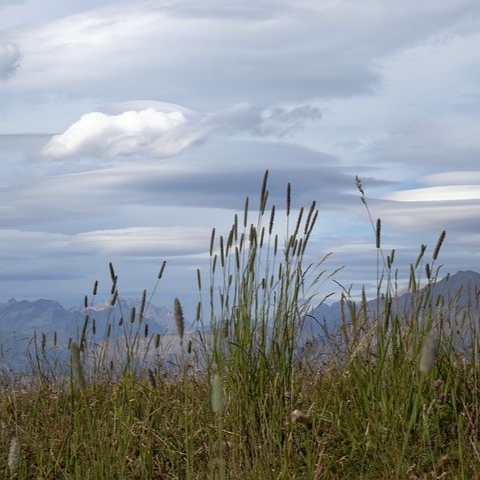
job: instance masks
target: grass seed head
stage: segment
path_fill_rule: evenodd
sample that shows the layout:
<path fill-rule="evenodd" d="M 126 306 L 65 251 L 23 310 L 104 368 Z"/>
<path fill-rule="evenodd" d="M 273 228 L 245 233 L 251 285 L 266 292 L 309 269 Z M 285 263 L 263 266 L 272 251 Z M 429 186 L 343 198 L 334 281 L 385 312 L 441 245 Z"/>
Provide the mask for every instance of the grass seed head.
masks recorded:
<path fill-rule="evenodd" d="M 434 340 L 431 334 L 428 334 L 425 338 L 422 345 L 420 356 L 419 368 L 420 372 L 424 374 L 428 374 L 434 366 L 435 360 L 435 347 Z"/>
<path fill-rule="evenodd" d="M 376 224 L 375 234 L 376 242 L 376 248 L 379 249 L 381 245 L 381 220 L 382 219 L 378 218 Z"/>
<path fill-rule="evenodd" d="M 8 467 L 12 476 L 17 474 L 21 449 L 20 444 L 18 438 L 14 436 L 11 440 L 8 458 Z"/>
<path fill-rule="evenodd" d="M 180 302 L 178 298 L 174 298 L 174 316 L 176 324 L 177 332 L 178 335 L 181 341 L 183 341 L 184 331 L 184 316 L 182 307 Z"/>
<path fill-rule="evenodd" d="M 211 401 L 212 409 L 214 413 L 221 413 L 224 409 L 224 395 L 222 382 L 221 377 L 216 373 L 213 378 L 212 387 L 212 392 Z"/>
<path fill-rule="evenodd" d="M 162 278 L 164 270 L 166 265 L 166 261 L 163 261 L 163 262 L 157 277 L 160 280 Z"/>
<path fill-rule="evenodd" d="M 114 269 L 113 264 L 111 261 L 109 264 L 109 270 L 112 282 L 114 282 L 116 277 Z"/>
<path fill-rule="evenodd" d="M 84 390 L 86 385 L 80 358 L 80 350 L 76 342 L 72 341 L 70 346 L 72 369 L 73 373 L 76 384 L 80 390 Z"/>
<path fill-rule="evenodd" d="M 140 325 L 142 321 L 144 316 L 146 305 L 146 295 L 147 293 L 145 289 L 144 288 L 142 295 L 142 297 L 139 310 L 139 323 Z"/>
<path fill-rule="evenodd" d="M 445 239 L 446 233 L 446 232 L 447 231 L 443 230 L 437 242 L 433 255 L 433 260 L 435 261 L 437 258 L 440 251 L 442 245 Z"/>

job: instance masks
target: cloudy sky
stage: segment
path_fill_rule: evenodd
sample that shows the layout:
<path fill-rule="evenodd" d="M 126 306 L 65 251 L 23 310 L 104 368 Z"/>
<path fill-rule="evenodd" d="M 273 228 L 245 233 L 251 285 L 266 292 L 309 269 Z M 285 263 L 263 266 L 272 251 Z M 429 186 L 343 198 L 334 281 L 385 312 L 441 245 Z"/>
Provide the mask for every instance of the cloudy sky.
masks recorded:
<path fill-rule="evenodd" d="M 270 169 L 270 197 L 281 210 L 287 181 L 292 183 L 294 208 L 317 201 L 321 213 L 309 253 L 312 262 L 333 251 L 326 266 L 330 271 L 345 266 L 336 279 L 355 288 L 375 284 L 375 241 L 354 181 L 355 174 L 362 178 L 373 218 L 382 217 L 384 250 L 396 248 L 396 261 L 400 270 L 415 259 L 421 243 L 428 244 L 430 256 L 441 230 L 448 234 L 441 257 L 445 272 L 480 268 L 480 4 L 475 0 L 388 1 L 384 0 L 160 0 L 145 1 L 97 0 L 3 0 L 0 5 L 0 299 L 49 297 L 77 305 L 96 279 L 108 290 L 108 261 L 115 263 L 122 295 L 135 296 L 154 285 L 159 265 L 166 259 L 167 269 L 155 303 L 168 305 L 178 295 L 190 306 L 196 298 L 195 270 L 206 265 L 211 227 L 227 232 L 235 211 L 242 211 L 245 194 L 257 198 L 264 169 Z"/>

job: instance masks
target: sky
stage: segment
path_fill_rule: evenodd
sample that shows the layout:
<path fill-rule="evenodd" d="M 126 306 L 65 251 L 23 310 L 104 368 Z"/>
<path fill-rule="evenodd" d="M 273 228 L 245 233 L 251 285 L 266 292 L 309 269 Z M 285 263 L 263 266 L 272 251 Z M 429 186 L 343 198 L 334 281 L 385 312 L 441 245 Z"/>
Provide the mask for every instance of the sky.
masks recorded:
<path fill-rule="evenodd" d="M 245 195 L 257 200 L 264 170 L 269 169 L 270 200 L 276 205 L 281 228 L 286 184 L 292 184 L 292 204 L 295 211 L 315 200 L 321 212 L 306 256 L 313 264 L 331 252 L 325 267 L 329 273 L 344 267 L 334 278 L 355 294 L 364 284 L 369 294 L 375 292 L 377 252 L 370 222 L 355 185 L 355 175 L 361 178 L 372 217 L 382 219 L 382 244 L 386 253 L 396 249 L 395 262 L 402 277 L 424 243 L 430 257 L 442 229 L 448 233 L 438 262 L 444 273 L 480 268 L 480 4 L 475 0 L 404 0 L 195 0 L 134 1 L 104 0 L 2 0 L 0 10 L 0 302 L 12 298 L 54 298 L 68 305 L 78 305 L 97 279 L 105 295 L 109 289 L 108 262 L 115 263 L 121 296 L 136 297 L 153 288 L 160 265 L 167 260 L 165 273 L 153 303 L 169 306 L 177 295 L 191 311 L 197 299 L 196 270 L 207 268 L 211 227 L 227 235 L 235 212 L 242 212 Z M 330 280 L 321 286 L 327 292 L 338 287 Z"/>

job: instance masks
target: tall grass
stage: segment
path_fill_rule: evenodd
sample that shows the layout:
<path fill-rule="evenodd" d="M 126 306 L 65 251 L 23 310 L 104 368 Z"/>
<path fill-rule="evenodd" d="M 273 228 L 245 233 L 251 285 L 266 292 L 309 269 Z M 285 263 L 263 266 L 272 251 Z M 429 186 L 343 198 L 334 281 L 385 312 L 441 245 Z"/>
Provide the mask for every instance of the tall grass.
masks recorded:
<path fill-rule="evenodd" d="M 372 247 L 377 251 L 377 302 L 368 302 L 365 293 L 356 303 L 345 289 L 340 296 L 342 319 L 339 330 L 321 338 L 308 338 L 301 328 L 313 305 L 319 280 L 326 274 L 321 263 L 305 266 L 305 255 L 318 215 L 315 202 L 293 215 L 290 184 L 287 188 L 284 205 L 269 205 L 268 171 L 263 181 L 257 208 L 247 197 L 243 213 L 235 215 L 228 233 L 211 232 L 209 273 L 197 272 L 199 295 L 194 334 L 186 334 L 180 291 L 174 307 L 179 345 L 175 369 L 164 367 L 161 337 L 151 333 L 146 322 L 149 298 L 145 290 L 138 308 L 124 313 L 114 268 L 110 265 L 112 315 L 100 336 L 91 314 L 97 292 L 96 284 L 91 298 L 84 299 L 85 319 L 76 339 L 71 340 L 69 357 L 59 355 L 53 363 L 47 340 L 40 337 L 32 343 L 32 374 L 19 383 L 3 381 L 0 403 L 0 471 L 4 478 L 131 479 L 203 478 L 234 479 L 397 479 L 480 478 L 479 418 L 478 341 L 477 332 L 478 294 L 473 295 L 466 309 L 460 310 L 459 295 L 450 300 L 432 297 L 439 274 L 437 262 L 445 235 L 443 231 L 430 259 L 423 244 L 410 269 L 408 302 L 401 301 L 396 288 L 395 252 L 383 253 L 380 220 L 374 221 L 360 180 L 356 183 L 373 225 Z M 278 232 L 278 215 L 285 215 L 286 232 Z M 157 278 L 157 285 L 164 272 L 164 263 Z"/>

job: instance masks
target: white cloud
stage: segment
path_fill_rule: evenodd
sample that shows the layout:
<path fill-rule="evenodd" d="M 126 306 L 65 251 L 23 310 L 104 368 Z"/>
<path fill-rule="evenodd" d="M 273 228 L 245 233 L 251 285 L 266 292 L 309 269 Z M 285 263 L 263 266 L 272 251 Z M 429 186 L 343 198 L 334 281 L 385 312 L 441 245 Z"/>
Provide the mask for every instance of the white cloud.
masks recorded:
<path fill-rule="evenodd" d="M 444 201 L 467 200 L 480 200 L 480 185 L 446 185 L 398 191 L 385 196 L 386 199 L 402 202 L 435 202 Z"/>
<path fill-rule="evenodd" d="M 181 255 L 188 255 L 207 251 L 211 231 L 209 228 L 193 227 L 132 227 L 123 229 L 103 230 L 81 233 L 74 236 L 67 242 L 66 249 L 72 252 L 85 253 L 94 253 L 114 255 L 143 256 L 159 256 L 163 257 Z"/>
<path fill-rule="evenodd" d="M 183 129 L 187 122 L 188 112 L 178 109 L 166 109 L 162 111 L 150 108 L 140 111 L 129 111 L 116 115 L 109 115 L 99 112 L 85 114 L 62 134 L 54 136 L 43 149 L 43 154 L 55 158 L 63 158 L 80 155 L 100 157 L 114 157 L 119 155 L 144 154 L 151 154 L 161 157 L 178 153 L 200 138 L 202 134 L 193 130 L 187 133 Z"/>
<path fill-rule="evenodd" d="M 0 43 L 0 78 L 5 79 L 13 75 L 19 67 L 20 63 L 20 53 L 19 49 L 16 44 L 9 42 L 4 43 Z"/>
<path fill-rule="evenodd" d="M 475 182 L 477 185 L 480 184 L 480 171 L 446 171 L 444 172 L 422 176 L 421 180 L 428 185 L 432 185 L 437 186 L 442 185 L 446 186 L 451 185 L 470 185 Z"/>
<path fill-rule="evenodd" d="M 207 114 L 201 114 L 177 105 L 161 102 L 127 102 L 122 105 L 130 109 L 121 113 L 112 113 L 92 112 L 84 115 L 63 133 L 55 136 L 44 146 L 42 153 L 46 156 L 58 159 L 77 157 L 113 158 L 119 156 L 137 155 L 160 158 L 176 155 L 206 138 L 216 131 L 226 131 L 231 133 L 246 132 L 263 136 L 269 135 L 282 136 L 294 133 L 303 127 L 306 121 L 315 120 L 321 117 L 320 110 L 311 106 L 300 106 L 289 109 L 278 107 L 274 109 L 262 111 L 247 104 L 240 104 L 223 111 Z M 114 106 L 108 110 L 115 112 L 119 107 Z"/>
<path fill-rule="evenodd" d="M 371 202 L 371 207 L 376 217 L 382 218 L 385 228 L 391 228 L 401 233 L 417 231 L 418 232 L 439 232 L 444 229 L 448 231 L 479 231 L 479 225 L 478 220 L 480 213 L 480 204 L 477 199 L 472 201 L 444 202 L 440 204 L 437 202 L 425 202 L 421 203 L 417 202 Z"/>

